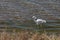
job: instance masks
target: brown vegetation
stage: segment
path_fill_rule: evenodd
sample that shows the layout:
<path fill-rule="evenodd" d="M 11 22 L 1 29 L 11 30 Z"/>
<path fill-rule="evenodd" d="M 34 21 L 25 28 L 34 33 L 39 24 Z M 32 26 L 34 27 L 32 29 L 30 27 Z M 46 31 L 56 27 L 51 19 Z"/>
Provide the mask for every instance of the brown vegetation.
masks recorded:
<path fill-rule="evenodd" d="M 48 35 L 46 34 L 48 33 L 43 33 L 41 34 L 37 32 L 25 31 L 27 30 L 23 31 L 17 32 L 15 30 L 12 32 L 5 32 L 7 31 L 0 32 L 0 40 L 59 40 L 60 39 L 60 35 L 57 36 L 57 35 L 53 33 Z"/>

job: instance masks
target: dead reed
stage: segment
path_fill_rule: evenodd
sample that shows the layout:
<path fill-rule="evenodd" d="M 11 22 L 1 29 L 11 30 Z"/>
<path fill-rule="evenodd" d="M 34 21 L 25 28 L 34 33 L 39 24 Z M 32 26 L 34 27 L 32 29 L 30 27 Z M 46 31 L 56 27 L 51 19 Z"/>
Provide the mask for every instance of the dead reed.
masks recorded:
<path fill-rule="evenodd" d="M 5 32 L 7 31 L 0 32 L 0 40 L 60 40 L 60 35 L 57 36 L 57 35 L 53 33 L 49 35 L 48 36 L 46 32 L 41 34 L 36 32 L 27 31 L 25 30 L 26 31 L 23 30 L 19 32 L 16 32 L 16 30 L 13 30 L 13 32 Z"/>

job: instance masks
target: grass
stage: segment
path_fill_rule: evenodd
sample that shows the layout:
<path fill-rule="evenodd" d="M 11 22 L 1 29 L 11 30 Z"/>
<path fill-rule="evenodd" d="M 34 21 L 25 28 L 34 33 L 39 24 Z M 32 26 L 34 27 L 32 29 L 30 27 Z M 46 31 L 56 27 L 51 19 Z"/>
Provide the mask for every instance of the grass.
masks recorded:
<path fill-rule="evenodd" d="M 10 25 L 13 25 L 14 23 L 12 21 L 8 22 L 10 21 L 4 22 L 6 21 L 1 21 L 0 24 L 4 25 L 5 27 L 6 28 L 1 28 L 0 31 L 1 29 L 0 36 L 0 40 L 60 40 L 60 32 L 59 34 L 60 30 L 58 33 L 56 29 L 55 32 L 53 31 L 52 30 L 43 32 L 43 33 L 39 31 L 35 31 L 22 29 L 16 28 L 10 28 L 9 24 Z M 25 23 L 20 24 L 19 20 L 18 23 L 16 20 L 15 24 L 16 23 L 16 25 L 21 26 L 34 27 L 36 27 L 37 28 L 35 24 L 32 22 L 32 24 L 31 21 L 25 22 L 27 21 L 24 21 Z M 32 25 L 30 25 L 31 23 Z M 53 28 L 55 28 L 54 26 Z M 13 23 L 10 23 L 11 22 Z M 27 24 L 28 24 L 28 25 L 27 26 Z M 43 26 L 44 26 L 44 25 L 43 24 Z M 4 30 L 1 30 L 2 29 Z M 57 32 L 57 33 L 56 34 L 56 32 Z"/>
<path fill-rule="evenodd" d="M 35 32 L 27 30 L 21 30 L 18 32 L 17 33 L 15 29 L 13 30 L 11 31 L 13 32 L 8 32 L 5 30 L 4 29 L 1 33 L 0 31 L 0 40 L 60 40 L 60 34 L 50 33 L 50 34 L 47 32 L 42 33 L 42 34 L 38 32 Z"/>

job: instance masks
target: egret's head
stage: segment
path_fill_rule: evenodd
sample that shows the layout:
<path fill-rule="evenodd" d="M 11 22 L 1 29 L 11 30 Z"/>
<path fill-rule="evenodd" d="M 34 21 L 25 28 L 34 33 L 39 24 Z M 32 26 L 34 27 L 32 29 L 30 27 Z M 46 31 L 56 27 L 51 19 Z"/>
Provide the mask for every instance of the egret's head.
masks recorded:
<path fill-rule="evenodd" d="M 36 19 L 36 16 L 32 16 L 33 19 Z"/>

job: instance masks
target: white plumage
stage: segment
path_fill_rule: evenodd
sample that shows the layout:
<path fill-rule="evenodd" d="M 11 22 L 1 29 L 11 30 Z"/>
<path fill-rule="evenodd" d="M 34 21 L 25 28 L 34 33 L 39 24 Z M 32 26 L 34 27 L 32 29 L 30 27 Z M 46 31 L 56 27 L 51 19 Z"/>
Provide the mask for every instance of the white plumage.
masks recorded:
<path fill-rule="evenodd" d="M 46 20 L 40 19 L 38 19 L 34 16 L 32 17 L 34 21 L 37 25 L 44 23 L 46 23 Z"/>

